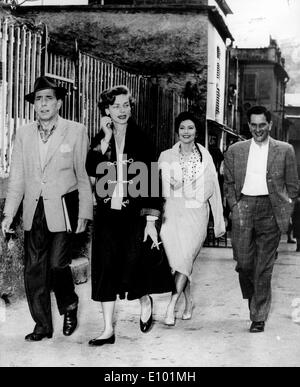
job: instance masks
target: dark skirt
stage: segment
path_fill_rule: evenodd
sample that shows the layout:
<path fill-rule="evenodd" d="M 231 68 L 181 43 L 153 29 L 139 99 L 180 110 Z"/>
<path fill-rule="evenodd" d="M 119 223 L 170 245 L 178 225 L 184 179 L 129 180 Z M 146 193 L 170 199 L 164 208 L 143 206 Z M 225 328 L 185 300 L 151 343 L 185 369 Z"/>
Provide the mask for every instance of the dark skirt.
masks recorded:
<path fill-rule="evenodd" d="M 92 250 L 92 299 L 96 301 L 106 302 L 115 301 L 118 294 L 121 300 L 127 295 L 127 300 L 132 300 L 140 298 L 145 295 L 155 293 L 163 293 L 173 291 L 175 288 L 172 274 L 163 250 L 150 249 L 152 241 L 143 242 L 145 222 L 145 218 L 136 213 L 123 210 L 114 210 L 101 208 L 101 210 L 97 210 L 94 223 L 94 230 Z"/>

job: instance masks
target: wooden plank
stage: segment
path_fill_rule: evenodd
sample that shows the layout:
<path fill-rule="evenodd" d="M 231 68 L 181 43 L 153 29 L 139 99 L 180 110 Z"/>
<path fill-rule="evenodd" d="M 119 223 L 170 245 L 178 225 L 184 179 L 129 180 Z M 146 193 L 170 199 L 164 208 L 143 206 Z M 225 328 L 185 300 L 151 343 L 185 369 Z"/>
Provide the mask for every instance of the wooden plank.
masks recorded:
<path fill-rule="evenodd" d="M 25 94 L 27 94 L 31 92 L 31 82 L 30 78 L 31 70 L 31 59 L 30 61 L 31 55 L 31 33 L 26 27 L 26 38 L 25 42 L 26 46 L 26 50 L 25 71 Z M 25 106 L 25 118 L 28 123 L 30 119 L 30 103 L 26 101 Z"/>
<path fill-rule="evenodd" d="M 114 85 L 114 66 L 111 62 L 109 71 L 110 73 L 110 83 L 109 87 L 112 88 Z"/>
<path fill-rule="evenodd" d="M 14 63 L 14 46 L 15 42 L 14 35 L 14 26 L 10 24 L 9 28 L 8 39 L 8 49 L 7 53 L 8 57 L 8 61 L 7 84 L 7 116 L 12 118 L 6 122 L 6 155 L 8 162 L 8 167 L 10 161 L 12 146 L 13 127 L 14 123 L 13 118 L 13 85 Z"/>
<path fill-rule="evenodd" d="M 87 55 L 86 57 L 86 72 L 85 76 L 86 84 L 85 86 L 86 90 L 86 119 L 85 123 L 87 128 L 90 134 L 90 86 L 89 79 L 90 63 L 90 59 Z"/>
<path fill-rule="evenodd" d="M 42 39 L 41 35 L 37 35 L 37 42 L 36 59 L 36 71 L 35 78 L 39 77 L 41 74 L 41 61 L 42 49 L 41 45 L 42 43 Z"/>
<path fill-rule="evenodd" d="M 8 172 L 7 163 L 5 156 L 7 139 L 5 131 L 6 119 L 7 94 L 7 83 L 6 79 L 7 61 L 7 56 L 8 34 L 8 23 L 6 19 L 1 25 L 1 37 L 0 41 L 1 47 L 1 61 L 3 68 L 1 88 L 0 120 L 0 152 L 1 150 L 0 159 L 0 172 L 4 173 Z"/>
<path fill-rule="evenodd" d="M 93 126 L 91 136 L 95 136 L 96 132 L 97 124 L 97 96 L 98 68 L 98 61 L 97 61 L 94 59 L 93 58 L 94 74 L 92 83 L 93 89 L 93 100 L 92 104 L 93 114 Z"/>
<path fill-rule="evenodd" d="M 21 43 L 20 66 L 20 125 L 23 125 L 25 122 L 25 101 L 24 97 L 25 93 L 25 62 L 26 42 L 26 32 L 25 27 L 22 27 L 21 34 L 21 40 L 20 45 Z"/>
<path fill-rule="evenodd" d="M 13 87 L 14 89 L 14 117 L 13 117 L 15 125 L 14 129 L 16 132 L 17 126 L 18 128 L 20 124 L 19 121 L 19 111 L 20 103 L 19 94 L 20 74 L 20 70 L 19 66 L 20 60 L 20 28 L 16 26 L 15 33 L 15 42 L 14 63 L 14 68 L 15 66 L 14 73 Z"/>
<path fill-rule="evenodd" d="M 48 63 L 47 70 L 44 70 L 44 75 L 46 75 L 46 76 L 50 73 L 52 74 L 54 72 L 53 65 L 54 67 L 53 60 L 53 56 L 55 56 L 51 53 L 48 53 Z"/>
<path fill-rule="evenodd" d="M 30 91 L 34 89 L 34 85 L 35 79 L 38 77 L 36 76 L 37 70 L 37 34 L 32 34 L 31 45 L 32 48 L 31 53 L 31 65 L 30 84 Z M 32 121 L 35 119 L 34 106 L 30 103 L 29 116 L 30 121 Z"/>
<path fill-rule="evenodd" d="M 93 136 L 95 124 L 94 120 L 95 116 L 95 104 L 94 89 L 95 75 L 94 71 L 95 71 L 94 65 L 95 61 L 94 58 L 90 58 L 90 69 L 89 73 L 90 95 L 90 106 L 89 110 L 90 114 L 90 135 Z"/>
<path fill-rule="evenodd" d="M 83 122 L 82 119 L 81 101 L 82 85 L 82 76 L 81 71 L 82 55 L 80 51 L 78 53 L 78 65 L 77 72 L 78 72 L 77 76 L 77 80 L 78 84 L 77 85 L 78 89 L 77 94 L 77 100 L 75 105 L 77 112 L 79 122 Z"/>
<path fill-rule="evenodd" d="M 100 61 L 97 61 L 96 76 L 95 88 L 96 90 L 95 100 L 96 108 L 96 113 L 95 128 L 94 135 L 95 135 L 99 132 L 100 128 L 100 118 L 98 104 L 100 95 L 101 79 L 101 65 Z"/>
<path fill-rule="evenodd" d="M 81 104 L 82 120 L 81 122 L 86 126 L 86 85 L 86 57 L 84 54 L 82 57 L 82 81 L 81 79 L 82 85 L 82 97 Z"/>

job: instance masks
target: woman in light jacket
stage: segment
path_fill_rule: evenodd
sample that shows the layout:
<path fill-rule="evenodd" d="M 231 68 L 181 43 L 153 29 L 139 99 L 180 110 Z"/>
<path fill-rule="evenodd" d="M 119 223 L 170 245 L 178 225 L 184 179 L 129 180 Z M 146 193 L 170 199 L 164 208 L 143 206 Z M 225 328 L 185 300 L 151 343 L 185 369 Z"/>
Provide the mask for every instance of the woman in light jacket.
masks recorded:
<path fill-rule="evenodd" d="M 190 293 L 190 284 L 194 261 L 199 254 L 206 237 L 209 217 L 209 202 L 213 213 L 215 237 L 219 237 L 225 233 L 225 227 L 221 197 L 216 170 L 211 156 L 207 149 L 196 142 L 196 138 L 199 124 L 196 118 L 189 112 L 183 112 L 175 119 L 175 129 L 180 139 L 172 148 L 162 152 L 159 158 L 159 167 L 162 175 L 163 195 L 165 199 L 162 226 L 160 235 L 171 267 L 175 275 L 176 291 L 172 295 L 166 311 L 165 324 L 170 326 L 175 325 L 175 307 L 178 299 L 183 291 L 185 298 L 185 308 L 181 318 L 185 320 L 192 318 L 193 305 Z"/>

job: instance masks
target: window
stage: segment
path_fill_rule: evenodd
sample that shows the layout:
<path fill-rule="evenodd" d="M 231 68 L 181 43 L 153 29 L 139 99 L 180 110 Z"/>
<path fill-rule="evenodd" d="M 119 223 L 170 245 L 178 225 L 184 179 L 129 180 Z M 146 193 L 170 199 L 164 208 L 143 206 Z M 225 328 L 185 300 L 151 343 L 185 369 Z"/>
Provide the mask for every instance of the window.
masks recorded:
<path fill-rule="evenodd" d="M 259 83 L 259 95 L 260 99 L 269 99 L 271 98 L 272 86 L 272 77 L 270 73 L 265 72 L 260 74 Z"/>
<path fill-rule="evenodd" d="M 256 99 L 256 89 L 257 75 L 255 74 L 244 74 L 244 99 L 250 100 L 252 99 Z"/>

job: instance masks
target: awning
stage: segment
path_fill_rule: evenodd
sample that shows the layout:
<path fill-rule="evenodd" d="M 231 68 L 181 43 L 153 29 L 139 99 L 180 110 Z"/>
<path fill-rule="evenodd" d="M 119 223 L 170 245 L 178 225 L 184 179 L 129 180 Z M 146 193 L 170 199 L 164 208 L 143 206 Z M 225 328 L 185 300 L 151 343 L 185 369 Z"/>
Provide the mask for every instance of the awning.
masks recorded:
<path fill-rule="evenodd" d="M 208 119 L 207 118 L 207 122 L 212 124 L 212 125 L 216 126 L 221 130 L 226 132 L 235 137 L 239 138 L 241 140 L 245 140 L 247 139 L 237 133 L 231 128 L 214 120 Z"/>

